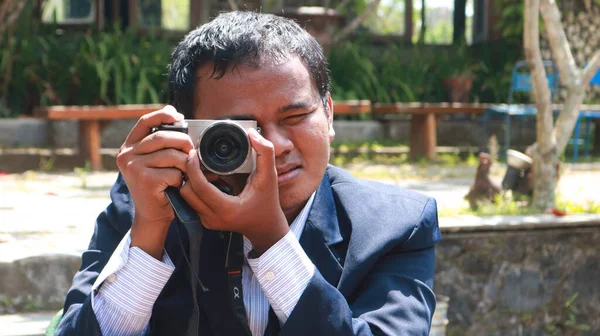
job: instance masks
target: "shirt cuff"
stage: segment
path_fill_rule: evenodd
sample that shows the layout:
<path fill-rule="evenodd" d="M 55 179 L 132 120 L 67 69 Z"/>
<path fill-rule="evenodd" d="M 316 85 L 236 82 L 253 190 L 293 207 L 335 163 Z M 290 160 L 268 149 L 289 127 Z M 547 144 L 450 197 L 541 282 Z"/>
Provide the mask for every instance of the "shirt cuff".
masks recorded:
<path fill-rule="evenodd" d="M 103 334 L 140 334 L 147 327 L 155 301 L 174 271 L 175 267 L 165 250 L 161 262 L 146 253 L 138 247 L 130 247 L 131 239 L 129 231 L 116 249 L 94 284 L 92 288 L 92 307 L 97 318 Z"/>
<path fill-rule="evenodd" d="M 314 266 L 302 248 L 293 232 L 289 231 L 285 236 L 258 258 L 254 259 L 248 258 L 248 262 L 253 271 L 276 315 L 282 325 L 286 322 L 308 284 L 314 273 Z"/>

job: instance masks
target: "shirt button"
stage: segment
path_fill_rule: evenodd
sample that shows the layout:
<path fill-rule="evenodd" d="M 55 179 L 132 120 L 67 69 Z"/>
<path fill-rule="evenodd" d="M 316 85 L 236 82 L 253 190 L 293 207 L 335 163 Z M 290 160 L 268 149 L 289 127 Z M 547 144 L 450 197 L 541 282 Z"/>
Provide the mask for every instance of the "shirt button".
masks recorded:
<path fill-rule="evenodd" d="M 112 282 L 116 281 L 117 276 L 114 274 L 112 274 L 108 276 L 107 275 L 106 282 L 110 283 L 114 283 Z"/>
<path fill-rule="evenodd" d="M 268 271 L 265 276 L 266 280 L 270 281 L 274 279 L 275 275 L 274 272 L 270 271 Z"/>

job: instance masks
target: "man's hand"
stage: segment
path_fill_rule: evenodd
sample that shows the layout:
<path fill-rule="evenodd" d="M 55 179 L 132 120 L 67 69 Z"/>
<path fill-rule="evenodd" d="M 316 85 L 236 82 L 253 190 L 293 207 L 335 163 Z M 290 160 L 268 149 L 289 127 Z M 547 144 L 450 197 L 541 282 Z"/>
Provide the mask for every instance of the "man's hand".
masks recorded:
<path fill-rule="evenodd" d="M 135 208 L 135 214 L 131 232 L 131 246 L 138 246 L 147 253 L 157 259 L 162 257 L 164 245 L 169 226 L 174 217 L 174 212 L 163 191 L 169 186 L 180 187 L 182 183 L 182 174 L 186 172 L 188 154 L 194 147 L 190 138 L 187 134 L 171 131 L 159 131 L 151 134 L 152 129 L 161 125 L 183 120 L 184 116 L 177 112 L 174 107 L 169 105 L 161 110 L 142 116 L 129 134 L 117 157 L 117 165 L 129 189 Z"/>
<path fill-rule="evenodd" d="M 257 154 L 256 170 L 250 175 L 242 192 L 236 196 L 227 195 L 210 183 L 200 169 L 200 164 L 197 152 L 193 150 L 189 151 L 186 171 L 188 180 L 180 190 L 182 197 L 198 212 L 205 227 L 212 230 L 220 230 L 238 232 L 242 234 L 252 242 L 254 250 L 259 256 L 287 234 L 289 227 L 285 216 L 280 206 L 277 176 L 273 144 L 264 138 L 252 128 L 248 133 L 252 146 Z"/>

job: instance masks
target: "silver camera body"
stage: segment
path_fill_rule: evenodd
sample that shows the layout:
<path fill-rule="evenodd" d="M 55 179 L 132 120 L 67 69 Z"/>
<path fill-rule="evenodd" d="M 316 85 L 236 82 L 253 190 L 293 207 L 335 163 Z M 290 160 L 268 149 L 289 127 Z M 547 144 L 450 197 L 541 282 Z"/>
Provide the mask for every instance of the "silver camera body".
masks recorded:
<path fill-rule="evenodd" d="M 169 125 L 163 125 L 160 129 L 170 129 L 180 131 L 187 129 L 187 133 L 191 138 L 197 150 L 198 155 L 202 164 L 202 168 L 221 176 L 236 174 L 251 174 L 255 169 L 256 157 L 256 153 L 252 147 L 246 131 L 252 128 L 260 132 L 257 122 L 253 120 L 236 120 L 224 119 L 222 120 L 186 120 Z"/>

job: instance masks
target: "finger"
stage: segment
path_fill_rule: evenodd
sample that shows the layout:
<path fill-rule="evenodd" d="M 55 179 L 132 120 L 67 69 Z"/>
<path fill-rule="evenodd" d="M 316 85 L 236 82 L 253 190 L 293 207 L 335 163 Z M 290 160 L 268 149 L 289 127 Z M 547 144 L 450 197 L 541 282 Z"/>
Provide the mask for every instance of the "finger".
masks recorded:
<path fill-rule="evenodd" d="M 182 186 L 183 178 L 180 169 L 170 168 L 155 168 L 154 171 L 158 174 L 160 179 L 166 183 L 165 190 L 167 186 L 172 186 L 178 188 Z"/>
<path fill-rule="evenodd" d="M 256 152 L 257 157 L 256 162 L 256 169 L 254 173 L 255 177 L 260 181 L 271 180 L 276 179 L 277 173 L 275 163 L 274 147 L 272 143 L 263 137 L 254 129 L 249 129 L 248 134 L 252 146 Z"/>
<path fill-rule="evenodd" d="M 147 136 L 133 145 L 133 153 L 137 155 L 145 154 L 168 148 L 178 149 L 187 155 L 194 145 L 189 135 L 181 132 L 171 131 L 158 131 Z"/>
<path fill-rule="evenodd" d="M 229 201 L 228 198 L 229 196 L 222 192 L 215 186 L 209 182 L 204 174 L 200 169 L 200 162 L 196 150 L 191 150 L 188 155 L 187 164 L 187 174 L 188 180 L 186 184 L 190 184 L 195 194 L 200 198 L 215 212 L 219 212 L 218 210 L 222 208 L 223 204 Z"/>
<path fill-rule="evenodd" d="M 205 217 L 214 214 L 213 210 L 207 205 L 198 197 L 189 183 L 185 183 L 179 190 L 181 195 L 184 199 L 201 217 Z"/>
<path fill-rule="evenodd" d="M 139 141 L 149 134 L 153 128 L 165 124 L 173 123 L 184 119 L 183 115 L 177 112 L 173 106 L 167 105 L 162 109 L 145 115 L 140 118 L 129 134 L 125 142 L 125 146 L 130 146 Z"/>
<path fill-rule="evenodd" d="M 157 190 L 163 190 L 167 188 L 165 187 L 171 186 L 179 188 L 182 183 L 182 175 L 180 170 L 175 168 L 146 168 L 138 173 L 135 179 L 131 181 L 127 181 L 128 185 L 137 184 L 149 186 L 156 186 Z"/>
<path fill-rule="evenodd" d="M 139 156 L 135 159 L 140 163 L 149 168 L 176 168 L 180 171 L 180 175 L 186 172 L 187 166 L 187 159 L 188 155 L 178 150 L 174 149 L 164 149 L 148 154 Z"/>

